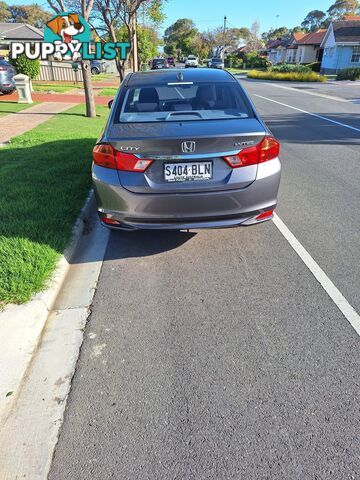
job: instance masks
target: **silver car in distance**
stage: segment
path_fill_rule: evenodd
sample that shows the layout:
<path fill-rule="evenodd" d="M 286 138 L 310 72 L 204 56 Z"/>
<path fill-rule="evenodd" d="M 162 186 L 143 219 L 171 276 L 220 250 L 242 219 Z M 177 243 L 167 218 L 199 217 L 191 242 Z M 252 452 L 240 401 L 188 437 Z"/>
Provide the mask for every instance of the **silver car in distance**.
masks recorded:
<path fill-rule="evenodd" d="M 271 219 L 277 202 L 277 195 L 280 179 L 279 144 L 261 120 L 253 105 L 237 80 L 226 71 L 206 69 L 171 69 L 129 74 L 122 84 L 112 104 L 108 122 L 93 151 L 92 175 L 100 219 L 103 224 L 111 228 L 127 230 L 142 229 L 194 229 L 252 225 Z"/>

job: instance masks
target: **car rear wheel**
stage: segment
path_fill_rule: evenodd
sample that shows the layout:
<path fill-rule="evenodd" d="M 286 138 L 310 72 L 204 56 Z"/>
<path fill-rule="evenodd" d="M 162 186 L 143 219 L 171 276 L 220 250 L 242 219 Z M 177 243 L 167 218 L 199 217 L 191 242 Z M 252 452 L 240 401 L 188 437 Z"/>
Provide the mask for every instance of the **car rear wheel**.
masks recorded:
<path fill-rule="evenodd" d="M 8 90 L 4 91 L 0 91 L 0 93 L 2 93 L 4 95 L 9 95 L 13 93 L 15 89 L 10 91 Z"/>
<path fill-rule="evenodd" d="M 91 67 L 91 72 L 93 75 L 97 75 L 101 73 L 100 72 L 98 68 L 94 67 L 92 69 Z"/>

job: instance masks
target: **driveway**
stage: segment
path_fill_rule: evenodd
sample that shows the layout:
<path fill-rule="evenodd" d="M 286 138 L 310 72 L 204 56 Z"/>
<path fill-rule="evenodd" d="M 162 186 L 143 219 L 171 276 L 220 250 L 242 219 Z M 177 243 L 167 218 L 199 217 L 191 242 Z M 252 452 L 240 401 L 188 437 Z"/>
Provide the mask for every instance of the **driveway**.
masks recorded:
<path fill-rule="evenodd" d="M 300 479 L 355 479 L 360 477 L 359 340 L 351 307 L 360 312 L 359 272 L 360 126 L 359 106 L 351 101 L 340 101 L 285 88 L 244 80 L 244 84 L 263 118 L 282 143 L 283 175 L 277 212 L 280 219 L 256 227 L 176 233 L 142 232 L 129 234 L 117 232 L 111 234 L 51 471 L 50 480 L 163 479 Z"/>

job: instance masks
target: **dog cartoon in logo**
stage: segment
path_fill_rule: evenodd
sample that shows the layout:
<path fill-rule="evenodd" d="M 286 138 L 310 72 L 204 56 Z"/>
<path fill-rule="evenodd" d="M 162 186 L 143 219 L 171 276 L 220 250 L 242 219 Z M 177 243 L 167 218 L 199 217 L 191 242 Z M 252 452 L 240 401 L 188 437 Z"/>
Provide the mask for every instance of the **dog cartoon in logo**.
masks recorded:
<path fill-rule="evenodd" d="M 61 37 L 61 41 L 56 41 L 53 43 L 58 44 L 62 43 L 69 44 L 74 44 L 78 43 L 78 40 L 72 38 L 84 31 L 84 27 L 80 21 L 79 15 L 75 14 L 69 14 L 64 16 L 58 15 L 48 22 L 47 25 L 52 31 L 55 34 Z M 80 56 L 81 56 L 79 52 L 74 52 L 71 58 L 73 61 L 77 61 Z M 57 52 L 53 55 L 56 59 L 61 61 L 63 59 L 61 52 Z M 64 58 L 70 58 L 69 56 L 65 56 Z"/>

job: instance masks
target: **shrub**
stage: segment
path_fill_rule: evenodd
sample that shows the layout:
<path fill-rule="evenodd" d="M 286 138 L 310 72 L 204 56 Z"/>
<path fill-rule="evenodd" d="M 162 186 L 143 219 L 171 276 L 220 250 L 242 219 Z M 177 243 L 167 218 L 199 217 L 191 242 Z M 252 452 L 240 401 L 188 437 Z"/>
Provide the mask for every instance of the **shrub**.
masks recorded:
<path fill-rule="evenodd" d="M 270 68 L 270 71 L 284 73 L 307 73 L 312 72 L 310 68 L 304 65 L 292 64 L 288 64 L 284 63 L 284 64 L 277 65 Z"/>
<path fill-rule="evenodd" d="M 24 54 L 20 54 L 16 59 L 10 59 L 9 62 L 13 65 L 16 70 L 17 74 L 23 74 L 28 76 L 32 79 L 35 79 L 40 73 L 40 64 L 39 60 L 31 60 L 27 58 Z"/>
<path fill-rule="evenodd" d="M 349 80 L 354 81 L 360 79 L 360 67 L 353 67 L 351 68 L 347 68 L 340 71 L 337 75 L 337 80 Z"/>
<path fill-rule="evenodd" d="M 314 72 L 307 72 L 303 73 L 297 72 L 286 72 L 282 73 L 282 72 L 271 71 L 261 72 L 255 70 L 251 70 L 247 75 L 249 78 L 270 80 L 285 81 L 311 82 L 326 82 L 326 77 L 318 74 Z"/>
<path fill-rule="evenodd" d="M 321 62 L 312 62 L 314 63 L 310 63 L 306 65 L 309 68 L 313 71 L 319 73 L 321 68 Z"/>
<path fill-rule="evenodd" d="M 225 67 L 236 68 L 242 68 L 243 66 L 243 59 L 240 57 L 236 55 L 228 55 L 225 59 Z"/>
<path fill-rule="evenodd" d="M 245 54 L 244 63 L 246 63 L 246 67 L 249 68 L 268 68 L 271 64 L 271 62 L 265 57 L 261 55 L 256 51 L 252 51 L 254 52 L 249 52 Z"/>

